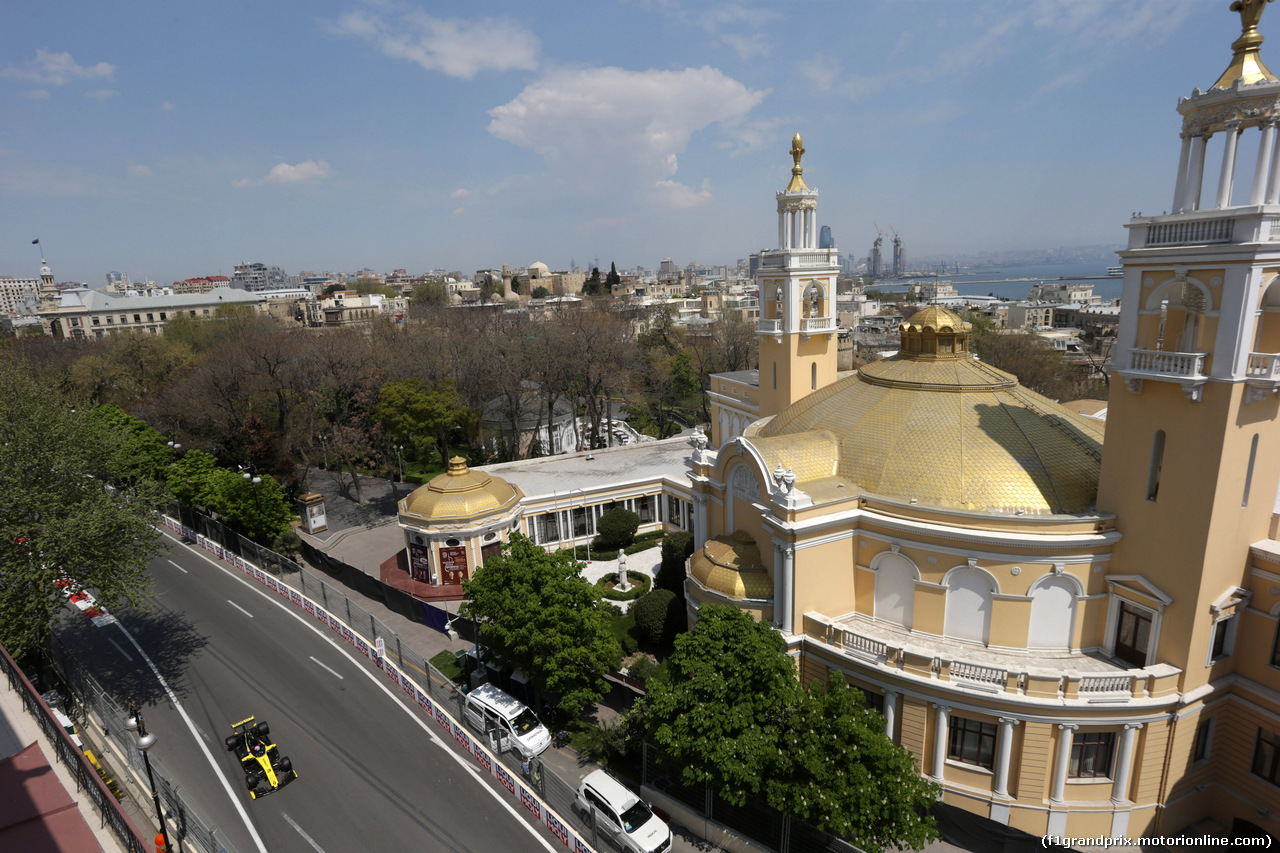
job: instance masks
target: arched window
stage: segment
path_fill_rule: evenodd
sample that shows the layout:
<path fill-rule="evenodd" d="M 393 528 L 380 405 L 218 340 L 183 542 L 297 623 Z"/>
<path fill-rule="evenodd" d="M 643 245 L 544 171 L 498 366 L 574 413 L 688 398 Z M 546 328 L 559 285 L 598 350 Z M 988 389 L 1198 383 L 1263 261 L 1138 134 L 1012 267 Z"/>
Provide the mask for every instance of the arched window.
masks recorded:
<path fill-rule="evenodd" d="M 915 567 L 908 559 L 898 554 L 888 553 L 881 556 L 875 563 L 874 615 L 876 619 L 907 628 L 912 628 L 914 597 L 914 585 L 917 575 Z"/>
<path fill-rule="evenodd" d="M 952 570 L 944 582 L 948 588 L 945 607 L 944 632 L 947 637 L 984 643 L 989 642 L 992 596 L 995 590 L 989 575 L 976 569 L 965 568 Z"/>
<path fill-rule="evenodd" d="M 1029 648 L 1062 649 L 1067 650 L 1071 649 L 1078 588 L 1076 582 L 1064 577 L 1048 576 L 1037 581 L 1030 590 L 1031 603 L 1030 626 L 1027 644 Z"/>
<path fill-rule="evenodd" d="M 817 364 L 815 361 L 811 366 L 811 390 L 817 390 L 818 385 L 817 374 Z"/>
<path fill-rule="evenodd" d="M 823 305 L 825 293 L 822 287 L 817 282 L 812 282 L 804 289 L 802 300 L 802 317 L 823 317 Z"/>

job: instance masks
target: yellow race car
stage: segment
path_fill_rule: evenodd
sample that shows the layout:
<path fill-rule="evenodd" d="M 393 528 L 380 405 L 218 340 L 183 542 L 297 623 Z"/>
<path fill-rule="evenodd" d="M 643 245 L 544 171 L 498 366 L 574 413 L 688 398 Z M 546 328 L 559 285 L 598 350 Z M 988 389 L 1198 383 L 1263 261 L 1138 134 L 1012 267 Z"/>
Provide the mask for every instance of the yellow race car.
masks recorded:
<path fill-rule="evenodd" d="M 232 725 L 235 735 L 227 737 L 224 742 L 227 749 L 238 757 L 245 773 L 245 782 L 252 798 L 257 799 L 276 790 L 297 777 L 289 758 L 280 756 L 277 745 L 270 741 L 268 724 L 264 721 L 256 722 L 253 716 Z"/>

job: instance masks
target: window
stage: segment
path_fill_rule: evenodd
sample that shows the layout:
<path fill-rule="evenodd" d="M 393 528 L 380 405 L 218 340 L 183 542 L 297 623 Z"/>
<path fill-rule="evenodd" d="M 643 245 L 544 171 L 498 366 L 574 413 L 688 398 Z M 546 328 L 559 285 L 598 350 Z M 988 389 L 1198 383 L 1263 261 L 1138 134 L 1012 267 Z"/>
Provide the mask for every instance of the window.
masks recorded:
<path fill-rule="evenodd" d="M 655 497 L 650 495 L 636 499 L 634 509 L 639 518 L 640 524 L 648 524 L 654 522 L 655 505 Z"/>
<path fill-rule="evenodd" d="M 1236 621 L 1236 616 L 1232 616 L 1214 622 L 1210 654 L 1210 663 L 1230 656 L 1233 650 Z"/>
<path fill-rule="evenodd" d="M 1261 777 L 1274 785 L 1280 786 L 1280 735 L 1259 728 L 1251 770 L 1252 773 Z"/>
<path fill-rule="evenodd" d="M 863 690 L 864 705 L 868 708 L 884 716 L 885 702 L 885 695 L 878 693 L 874 693 Z"/>
<path fill-rule="evenodd" d="M 159 316 L 161 321 L 167 321 L 167 319 L 166 312 L 160 312 Z"/>
<path fill-rule="evenodd" d="M 817 390 L 817 366 L 815 361 L 811 366 L 811 390 Z"/>
<path fill-rule="evenodd" d="M 96 326 L 100 325 L 100 321 L 98 317 L 94 316 L 93 318 L 92 316 L 92 326 Z"/>
<path fill-rule="evenodd" d="M 536 517 L 536 526 L 538 537 L 538 543 L 559 542 L 559 533 L 556 513 L 545 513 Z"/>
<path fill-rule="evenodd" d="M 1247 507 L 1250 493 L 1252 478 L 1258 445 L 1259 436 L 1256 434 L 1252 439 L 1244 486 L 1242 500 L 1242 507 Z"/>
<path fill-rule="evenodd" d="M 574 538 L 580 538 L 591 534 L 588 525 L 588 516 L 585 508 L 580 507 L 573 509 L 572 514 L 573 518 Z"/>
<path fill-rule="evenodd" d="M 123 314 L 121 315 L 120 316 L 120 323 L 123 324 L 127 324 L 128 322 L 128 316 Z"/>
<path fill-rule="evenodd" d="M 1072 745 L 1068 773 L 1069 777 L 1082 779 L 1105 778 L 1110 776 L 1115 737 L 1114 732 L 1086 732 L 1075 736 Z"/>
<path fill-rule="evenodd" d="M 1138 608 L 1126 602 L 1121 602 L 1114 653 L 1117 658 L 1137 667 L 1144 667 L 1146 664 L 1152 619 L 1149 612 Z"/>
<path fill-rule="evenodd" d="M 772 366 L 772 385 L 773 389 L 777 390 L 777 365 L 775 361 Z"/>
<path fill-rule="evenodd" d="M 1195 732 L 1192 754 L 1192 763 L 1198 763 L 1209 758 L 1213 718 L 1199 722 Z"/>
<path fill-rule="evenodd" d="M 109 326 L 110 325 L 114 324 L 114 317 L 110 315 L 106 315 L 106 322 Z"/>
<path fill-rule="evenodd" d="M 995 724 L 983 722 L 952 716 L 949 730 L 948 759 L 985 768 L 992 769 L 994 765 L 996 730 Z"/>
<path fill-rule="evenodd" d="M 147 313 L 147 321 L 150 322 L 154 322 L 154 317 L 153 313 Z"/>
<path fill-rule="evenodd" d="M 1273 647 L 1270 662 L 1272 666 L 1280 667 L 1280 625 L 1278 625 L 1275 639 L 1273 643 Z"/>
<path fill-rule="evenodd" d="M 141 315 L 139 314 L 135 314 L 134 313 L 133 318 L 134 323 L 141 323 Z"/>
<path fill-rule="evenodd" d="M 1157 500 L 1165 443 L 1165 433 L 1162 429 L 1155 432 L 1153 441 L 1147 487 L 1147 500 L 1153 502 Z"/>

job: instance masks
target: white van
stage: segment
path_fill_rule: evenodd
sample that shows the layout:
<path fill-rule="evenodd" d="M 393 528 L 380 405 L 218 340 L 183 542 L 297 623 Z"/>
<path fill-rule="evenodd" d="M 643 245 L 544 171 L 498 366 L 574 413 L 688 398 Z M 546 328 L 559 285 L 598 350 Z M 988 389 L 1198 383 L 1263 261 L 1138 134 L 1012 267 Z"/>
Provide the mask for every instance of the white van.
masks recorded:
<path fill-rule="evenodd" d="M 491 684 L 486 683 L 479 686 L 466 695 L 465 710 L 467 722 L 476 729 L 485 733 L 488 738 L 491 732 L 496 732 L 496 744 L 499 751 L 515 750 L 525 759 L 538 755 L 550 745 L 551 739 L 550 733 L 529 708 L 508 694 Z"/>
<path fill-rule="evenodd" d="M 648 805 L 635 794 L 602 770 L 596 770 L 585 777 L 580 784 L 577 794 L 575 808 L 585 818 L 592 819 L 597 830 L 606 836 L 616 847 L 629 853 L 664 853 L 671 849 L 671 832 L 666 823 L 654 814 Z"/>

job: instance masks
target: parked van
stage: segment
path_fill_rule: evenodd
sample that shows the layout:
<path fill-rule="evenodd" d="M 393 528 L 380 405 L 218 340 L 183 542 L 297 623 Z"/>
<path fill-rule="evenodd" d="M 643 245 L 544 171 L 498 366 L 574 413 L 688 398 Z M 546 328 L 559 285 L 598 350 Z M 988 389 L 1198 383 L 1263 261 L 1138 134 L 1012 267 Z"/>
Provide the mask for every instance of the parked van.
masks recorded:
<path fill-rule="evenodd" d="M 489 737 L 489 732 L 497 732 L 497 747 L 500 751 L 515 750 L 525 759 L 538 755 L 548 747 L 551 741 L 550 733 L 529 708 L 494 685 L 486 683 L 477 687 L 466 696 L 465 715 L 469 724 Z"/>
<path fill-rule="evenodd" d="M 671 849 L 671 832 L 666 823 L 654 814 L 648 805 L 635 794 L 602 770 L 596 770 L 585 777 L 580 784 L 574 807 L 583 818 L 594 822 L 594 826 L 618 848 L 629 853 L 665 853 Z"/>

